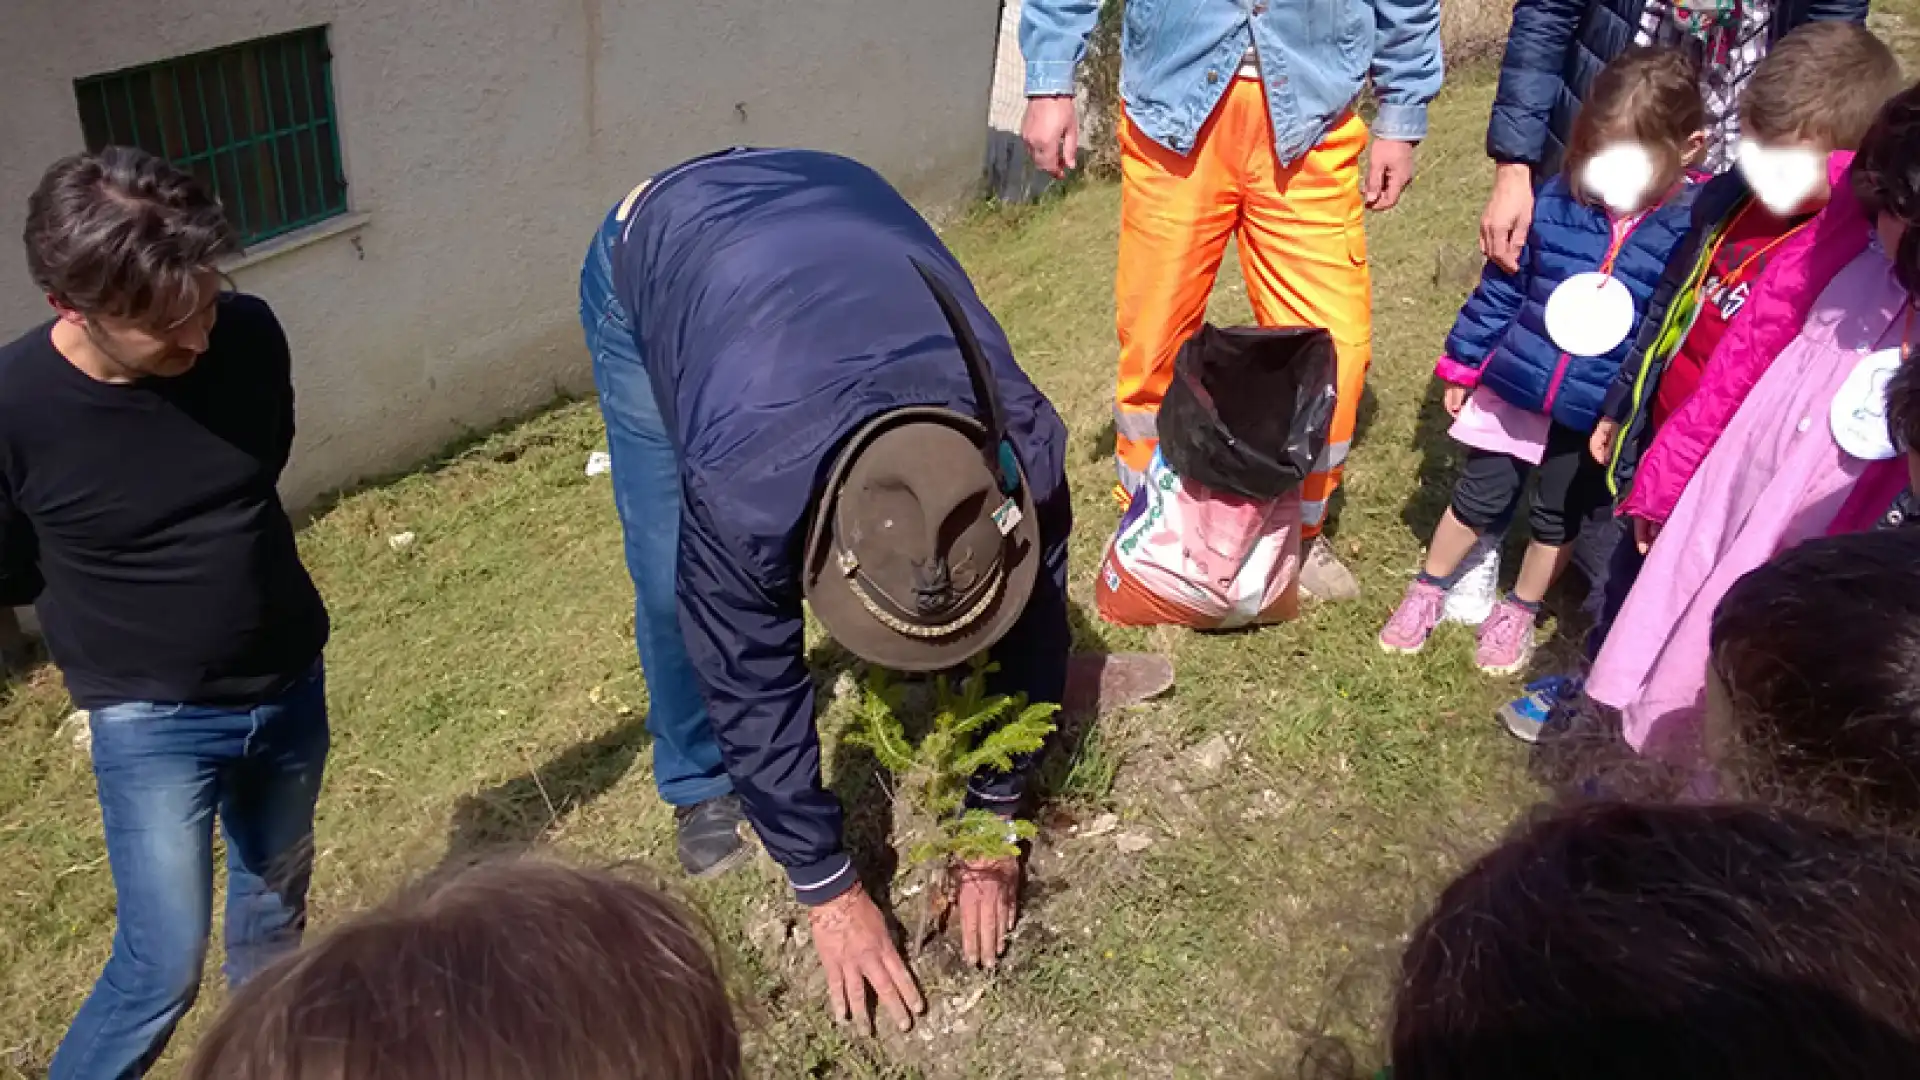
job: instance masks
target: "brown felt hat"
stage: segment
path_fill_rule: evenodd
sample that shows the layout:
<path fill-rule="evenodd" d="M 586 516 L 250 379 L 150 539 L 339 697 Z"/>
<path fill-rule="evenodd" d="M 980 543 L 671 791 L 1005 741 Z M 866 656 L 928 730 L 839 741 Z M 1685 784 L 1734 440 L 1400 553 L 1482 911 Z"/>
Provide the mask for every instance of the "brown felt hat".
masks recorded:
<path fill-rule="evenodd" d="M 825 485 L 807 540 L 804 592 L 816 616 L 836 641 L 870 663 L 905 672 L 939 671 L 957 666 L 996 643 L 1020 616 L 1033 589 L 1039 558 L 1037 526 L 1024 475 L 1010 497 L 983 454 L 986 429 L 977 421 L 945 408 L 917 407 L 885 413 L 857 433 L 841 453 Z"/>
<path fill-rule="evenodd" d="M 836 641 L 868 662 L 906 672 L 940 671 L 960 665 L 998 642 L 1022 614 L 1034 586 L 1040 554 L 1034 508 L 1025 475 L 1011 447 L 991 367 L 956 294 L 930 266 L 914 262 L 950 328 L 974 391 L 978 419 L 941 406 L 908 406 L 883 413 L 860 428 L 842 447 L 822 489 L 806 541 L 802 588 L 815 614 Z"/>

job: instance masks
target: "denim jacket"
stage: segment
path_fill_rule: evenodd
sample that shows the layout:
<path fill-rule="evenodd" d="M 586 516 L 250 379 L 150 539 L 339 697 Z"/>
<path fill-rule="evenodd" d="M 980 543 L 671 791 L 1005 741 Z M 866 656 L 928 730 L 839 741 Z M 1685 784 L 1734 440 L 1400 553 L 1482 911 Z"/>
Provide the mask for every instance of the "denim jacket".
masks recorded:
<path fill-rule="evenodd" d="M 1317 146 L 1354 101 L 1371 74 L 1379 105 L 1373 128 L 1375 137 L 1411 141 L 1425 137 L 1428 105 L 1442 87 L 1439 0 L 1124 0 L 1121 89 L 1128 115 L 1146 136 L 1182 156 L 1191 152 L 1201 128 L 1227 90 L 1249 45 L 1256 46 L 1279 160 L 1289 165 Z M 1019 40 L 1026 64 L 1025 87 L 1028 97 L 1074 94 L 1076 69 L 1097 20 L 1102 0 L 1024 0 Z"/>

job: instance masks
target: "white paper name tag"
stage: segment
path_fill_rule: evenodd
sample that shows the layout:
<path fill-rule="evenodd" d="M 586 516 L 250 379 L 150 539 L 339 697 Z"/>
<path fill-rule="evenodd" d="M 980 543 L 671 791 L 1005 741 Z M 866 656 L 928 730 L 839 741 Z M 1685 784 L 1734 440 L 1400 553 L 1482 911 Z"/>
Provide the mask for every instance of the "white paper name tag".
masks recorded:
<path fill-rule="evenodd" d="M 992 516 L 1000 533 L 1004 537 L 1010 534 L 1023 521 L 1023 516 L 1016 502 L 1010 496 L 994 512 Z"/>
<path fill-rule="evenodd" d="M 1890 432 L 1887 416 L 1887 384 L 1901 365 L 1901 349 L 1880 350 L 1860 360 L 1836 393 L 1831 405 L 1830 420 L 1834 441 L 1850 456 L 1864 460 L 1884 460 L 1894 458 L 1899 452 Z"/>
<path fill-rule="evenodd" d="M 1576 275 L 1561 283 L 1550 295 L 1545 310 L 1545 323 L 1549 337 L 1558 348 L 1570 355 L 1588 357 L 1604 356 L 1622 343 L 1632 330 L 1635 319 L 1634 301 L 1625 284 L 1611 275 L 1589 272 Z"/>

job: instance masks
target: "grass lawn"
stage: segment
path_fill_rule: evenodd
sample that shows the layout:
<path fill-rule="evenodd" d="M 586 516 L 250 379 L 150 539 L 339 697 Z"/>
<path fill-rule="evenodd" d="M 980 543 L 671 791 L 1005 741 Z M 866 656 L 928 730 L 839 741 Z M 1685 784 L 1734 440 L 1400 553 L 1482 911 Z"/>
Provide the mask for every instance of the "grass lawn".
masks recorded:
<path fill-rule="evenodd" d="M 1463 75 L 1436 105 L 1417 183 L 1399 209 L 1369 224 L 1377 312 L 1374 368 L 1336 538 L 1367 590 L 1361 601 L 1257 633 L 1223 636 L 1111 630 L 1092 617 L 1092 574 L 1112 523 L 1109 408 L 1114 352 L 1111 293 L 1118 189 L 1091 184 L 1034 208 L 981 210 L 948 234 L 1030 370 L 1075 431 L 1069 467 L 1078 498 L 1075 589 L 1085 647 L 1168 650 L 1180 673 L 1176 694 L 1070 738 L 1047 770 L 1052 791 L 1025 916 L 1008 965 L 990 978 L 922 964 L 932 1012 L 914 1035 L 865 1041 L 836 1029 L 785 888 L 771 863 L 683 892 L 709 914 L 748 1012 L 754 1075 L 789 1077 L 1292 1076 L 1305 1046 L 1325 1034 L 1345 1040 L 1362 1069 L 1379 1064 L 1379 1025 L 1401 938 L 1438 885 L 1540 794 L 1524 749 L 1495 724 L 1491 710 L 1517 687 L 1473 672 L 1470 634 L 1452 627 L 1420 658 L 1387 658 L 1372 640 L 1409 576 L 1442 504 L 1451 458 L 1429 372 L 1443 334 L 1476 269 L 1475 225 L 1490 173 L 1481 146 L 1492 82 Z M 409 477 L 341 499 L 302 533 L 302 550 L 332 608 L 336 630 L 329 658 L 335 744 L 320 808 L 313 920 L 321 930 L 455 852 L 497 843 L 546 841 L 585 856 L 673 867 L 670 815 L 653 793 L 627 582 L 607 479 L 582 475 L 602 432 L 592 403 L 571 404 L 465 447 Z M 50 669 L 6 690 L 0 734 L 0 1077 L 38 1076 L 108 953 L 115 909 L 87 759 L 64 724 L 72 708 Z M 869 765 L 846 754 L 830 760 L 830 776 L 868 835 L 885 810 Z M 1237 269 L 1228 266 L 1216 296 L 1216 322 L 1251 322 Z M 222 997 L 216 975 L 160 1073 L 169 1076 Z M 1105 812 L 1122 819 L 1117 832 L 1081 839 L 1075 830 Z M 1192 751 L 1220 736 L 1232 747 L 1226 763 Z M 821 721 L 829 734 L 846 713 L 835 705 Z M 1122 852 L 1115 836 L 1152 843 Z"/>

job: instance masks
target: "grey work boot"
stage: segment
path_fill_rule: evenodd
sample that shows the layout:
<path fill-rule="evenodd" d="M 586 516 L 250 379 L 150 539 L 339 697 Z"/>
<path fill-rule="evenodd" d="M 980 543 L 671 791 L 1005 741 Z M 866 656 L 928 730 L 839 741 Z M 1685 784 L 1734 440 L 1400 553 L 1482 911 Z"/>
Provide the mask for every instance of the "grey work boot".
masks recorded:
<path fill-rule="evenodd" d="M 1325 603 L 1350 601 L 1358 598 L 1361 592 L 1359 583 L 1350 570 L 1335 555 L 1329 542 L 1323 535 L 1312 541 L 1304 555 L 1300 575 L 1300 590 L 1310 598 Z"/>
<path fill-rule="evenodd" d="M 745 818 L 738 796 L 730 794 L 689 806 L 675 808 L 677 855 L 684 869 L 690 876 L 701 879 L 717 877 L 742 862 L 749 849 L 739 829 Z"/>

